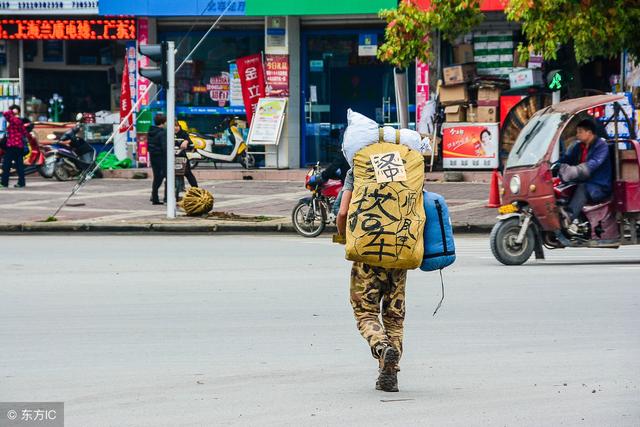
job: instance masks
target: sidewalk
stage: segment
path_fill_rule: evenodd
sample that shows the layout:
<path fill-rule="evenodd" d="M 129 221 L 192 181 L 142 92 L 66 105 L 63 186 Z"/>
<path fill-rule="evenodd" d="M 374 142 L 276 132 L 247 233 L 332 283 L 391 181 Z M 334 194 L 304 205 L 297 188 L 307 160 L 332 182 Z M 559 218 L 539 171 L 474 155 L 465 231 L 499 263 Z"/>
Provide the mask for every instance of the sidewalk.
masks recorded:
<path fill-rule="evenodd" d="M 178 218 L 171 220 L 166 219 L 166 206 L 153 206 L 149 201 L 151 181 L 147 179 L 95 179 L 84 186 L 58 215 L 56 222 L 45 222 L 69 194 L 75 183 L 43 179 L 32 175 L 28 177 L 26 189 L 0 189 L 0 232 L 54 232 L 58 231 L 121 232 L 264 232 L 293 231 L 291 223 L 291 212 L 299 199 L 310 194 L 299 181 L 221 180 L 200 180 L 200 185 L 211 192 L 215 199 L 213 211 L 218 213 L 217 217 L 201 218 L 191 218 L 178 211 Z M 454 225 L 457 231 L 488 232 L 495 222 L 496 210 L 485 208 L 488 191 L 488 183 L 443 183 L 427 182 L 427 188 L 445 196 L 449 205 Z"/>

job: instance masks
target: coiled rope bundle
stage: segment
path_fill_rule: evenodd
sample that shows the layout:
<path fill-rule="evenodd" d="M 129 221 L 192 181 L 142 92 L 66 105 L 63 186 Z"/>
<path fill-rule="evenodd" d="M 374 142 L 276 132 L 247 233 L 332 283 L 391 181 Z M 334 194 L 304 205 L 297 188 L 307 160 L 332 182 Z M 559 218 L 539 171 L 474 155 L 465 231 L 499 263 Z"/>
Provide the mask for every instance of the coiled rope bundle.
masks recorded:
<path fill-rule="evenodd" d="M 204 189 L 195 187 L 190 187 L 179 205 L 185 212 L 189 216 L 200 216 L 206 214 L 212 210 L 214 202 L 214 197 L 210 192 Z"/>

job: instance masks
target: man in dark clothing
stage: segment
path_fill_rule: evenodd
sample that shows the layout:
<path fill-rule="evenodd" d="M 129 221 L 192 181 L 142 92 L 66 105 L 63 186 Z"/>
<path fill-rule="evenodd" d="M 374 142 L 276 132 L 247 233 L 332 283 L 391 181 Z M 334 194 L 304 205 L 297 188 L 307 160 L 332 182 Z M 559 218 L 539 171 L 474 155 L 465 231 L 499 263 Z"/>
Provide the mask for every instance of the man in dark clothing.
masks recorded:
<path fill-rule="evenodd" d="M 568 217 L 573 222 L 569 231 L 577 231 L 577 220 L 584 206 L 588 203 L 598 203 L 608 198 L 612 191 L 612 169 L 607 142 L 602 138 L 598 138 L 595 123 L 588 118 L 578 123 L 576 136 L 579 141 L 560 157 L 560 176 L 564 182 L 577 182 L 578 186 L 568 206 Z"/>
<path fill-rule="evenodd" d="M 166 146 L 167 142 L 166 121 L 166 117 L 161 114 L 157 114 L 154 119 L 155 126 L 150 126 L 148 133 L 148 146 L 153 174 L 153 179 L 151 200 L 154 205 L 162 204 L 159 199 L 158 191 L 163 181 L 166 177 Z M 165 195 L 166 193 L 166 184 L 165 186 Z"/>

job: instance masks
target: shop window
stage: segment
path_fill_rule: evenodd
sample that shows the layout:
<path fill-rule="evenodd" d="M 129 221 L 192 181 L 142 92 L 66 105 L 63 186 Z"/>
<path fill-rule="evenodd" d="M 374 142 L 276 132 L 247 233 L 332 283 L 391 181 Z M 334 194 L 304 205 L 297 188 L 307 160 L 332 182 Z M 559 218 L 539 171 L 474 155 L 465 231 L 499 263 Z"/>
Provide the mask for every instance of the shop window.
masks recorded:
<path fill-rule="evenodd" d="M 25 62 L 33 62 L 35 58 L 38 54 L 38 40 L 23 40 L 23 57 Z"/>
<path fill-rule="evenodd" d="M 109 41 L 73 41 L 71 42 L 67 42 L 67 65 L 113 65 L 113 42 Z"/>
<path fill-rule="evenodd" d="M 177 106 L 200 107 L 218 107 L 223 108 L 234 107 L 244 107 L 240 96 L 233 99 L 229 92 L 220 91 L 220 77 L 229 78 L 230 71 L 233 61 L 237 58 L 258 53 L 264 50 L 264 36 L 262 31 L 252 31 L 250 32 L 223 32 L 209 36 L 189 60 L 176 75 L 176 102 Z M 186 33 L 172 33 L 159 34 L 159 40 L 169 40 L 181 44 L 176 58 L 176 67 L 180 64 L 186 56 L 200 40 L 202 34 L 193 33 L 184 38 Z"/>

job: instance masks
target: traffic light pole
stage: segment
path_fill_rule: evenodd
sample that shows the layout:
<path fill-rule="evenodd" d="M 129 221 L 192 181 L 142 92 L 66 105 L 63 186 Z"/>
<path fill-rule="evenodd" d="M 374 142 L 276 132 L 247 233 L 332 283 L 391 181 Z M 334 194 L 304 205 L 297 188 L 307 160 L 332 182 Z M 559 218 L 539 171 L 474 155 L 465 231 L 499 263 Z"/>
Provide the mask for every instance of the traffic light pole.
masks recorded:
<path fill-rule="evenodd" d="M 166 122 L 167 136 L 167 173 L 166 180 L 167 198 L 166 202 L 167 210 L 167 218 L 172 219 L 176 218 L 175 169 L 175 50 L 173 40 L 167 43 L 167 76 L 168 84 L 166 90 L 167 120 Z"/>

